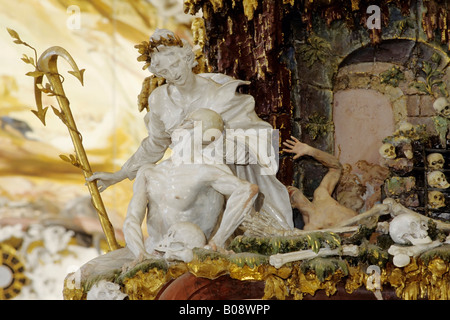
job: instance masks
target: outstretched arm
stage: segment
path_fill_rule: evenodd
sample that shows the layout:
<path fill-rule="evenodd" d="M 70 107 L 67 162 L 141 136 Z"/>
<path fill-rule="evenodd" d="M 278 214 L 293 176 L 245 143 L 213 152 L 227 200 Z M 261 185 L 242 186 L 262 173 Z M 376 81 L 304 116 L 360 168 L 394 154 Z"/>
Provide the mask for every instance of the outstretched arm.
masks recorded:
<path fill-rule="evenodd" d="M 287 147 L 283 151 L 295 154 L 293 158 L 294 160 L 302 156 L 307 155 L 312 157 L 329 169 L 328 173 L 324 177 L 318 189 L 323 189 L 325 188 L 330 195 L 334 190 L 340 178 L 342 170 L 342 166 L 336 157 L 330 154 L 320 150 L 301 142 L 297 139 L 291 135 L 292 140 L 286 140 L 283 144 Z"/>

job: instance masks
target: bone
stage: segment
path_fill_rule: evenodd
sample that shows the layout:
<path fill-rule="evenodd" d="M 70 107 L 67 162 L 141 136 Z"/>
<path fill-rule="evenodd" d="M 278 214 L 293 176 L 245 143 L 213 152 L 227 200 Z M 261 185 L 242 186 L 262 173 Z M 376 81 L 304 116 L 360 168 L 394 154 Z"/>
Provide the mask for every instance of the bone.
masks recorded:
<path fill-rule="evenodd" d="M 398 267 L 404 267 L 410 263 L 410 257 L 416 257 L 425 252 L 432 249 L 442 245 L 443 243 L 438 240 L 431 242 L 432 243 L 411 246 L 407 246 L 393 245 L 388 249 L 388 253 L 394 256 L 393 261 L 394 265 Z"/>
<path fill-rule="evenodd" d="M 383 204 L 386 204 L 390 206 L 389 210 L 392 217 L 398 216 L 398 215 L 406 213 L 410 213 L 418 216 L 423 218 L 424 216 L 412 210 L 405 207 L 391 198 L 386 198 L 383 202 Z M 442 221 L 427 217 L 426 216 L 427 220 L 431 220 L 435 223 L 437 228 L 445 232 L 449 232 L 450 230 L 450 223 L 446 223 Z"/>
<path fill-rule="evenodd" d="M 274 267 L 279 268 L 285 264 L 289 262 L 311 259 L 317 257 L 322 257 L 335 255 L 358 256 L 359 252 L 359 247 L 355 245 L 346 245 L 339 248 L 334 249 L 324 248 L 320 249 L 317 254 L 312 250 L 305 250 L 287 253 L 283 254 L 279 254 L 271 255 L 269 259 L 269 263 Z"/>
<path fill-rule="evenodd" d="M 342 227 L 354 225 L 364 219 L 375 216 L 379 216 L 389 214 L 389 212 L 390 206 L 386 204 L 378 204 L 369 210 L 343 222 L 337 225 L 337 227 Z"/>

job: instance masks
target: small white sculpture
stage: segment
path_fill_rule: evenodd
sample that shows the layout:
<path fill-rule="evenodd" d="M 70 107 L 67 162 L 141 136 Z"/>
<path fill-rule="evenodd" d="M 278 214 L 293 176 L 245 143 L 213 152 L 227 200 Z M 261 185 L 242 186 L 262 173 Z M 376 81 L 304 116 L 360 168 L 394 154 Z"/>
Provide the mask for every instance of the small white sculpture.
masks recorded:
<path fill-rule="evenodd" d="M 429 208 L 435 209 L 439 209 L 440 208 L 445 207 L 445 198 L 443 193 L 439 191 L 433 190 L 435 191 L 429 191 L 428 194 L 428 204 Z"/>
<path fill-rule="evenodd" d="M 445 161 L 442 154 L 440 153 L 432 153 L 427 156 L 428 169 L 431 170 L 438 170 L 443 169 L 444 163 L 445 165 Z"/>
<path fill-rule="evenodd" d="M 439 171 L 433 171 L 427 174 L 427 179 L 428 185 L 434 188 L 445 189 L 447 189 L 450 185 L 447 181 L 444 173 Z"/>
<path fill-rule="evenodd" d="M 427 219 L 421 217 L 416 214 L 405 213 L 397 216 L 390 222 L 389 231 L 390 236 L 395 243 L 402 244 L 412 244 L 414 245 L 431 243 L 432 241 L 427 232 L 428 228 Z"/>
<path fill-rule="evenodd" d="M 444 97 L 439 97 L 441 98 L 436 99 L 433 105 L 434 110 L 440 115 L 446 118 L 450 118 L 450 104 L 448 100 Z"/>
<path fill-rule="evenodd" d="M 197 247 L 202 249 L 206 244 L 206 239 L 202 230 L 195 224 L 188 222 L 181 222 L 173 225 L 169 228 L 168 232 L 161 242 L 155 246 L 155 250 L 164 252 L 164 258 L 168 261 L 180 260 L 186 263 L 190 262 L 193 258 L 193 253 L 192 249 Z"/>
<path fill-rule="evenodd" d="M 120 291 L 120 285 L 106 280 L 102 280 L 95 284 L 94 284 L 87 294 L 87 300 L 122 300 L 128 296 Z"/>
<path fill-rule="evenodd" d="M 382 157 L 386 159 L 391 159 L 391 160 L 396 158 L 395 146 L 390 143 L 385 143 L 379 148 L 379 152 Z"/>

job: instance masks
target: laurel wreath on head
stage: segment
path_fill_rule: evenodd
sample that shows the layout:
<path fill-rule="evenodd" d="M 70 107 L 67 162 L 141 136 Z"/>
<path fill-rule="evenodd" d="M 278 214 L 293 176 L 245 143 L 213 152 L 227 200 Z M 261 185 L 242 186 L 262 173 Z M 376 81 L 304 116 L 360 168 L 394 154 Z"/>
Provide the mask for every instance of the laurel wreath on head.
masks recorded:
<path fill-rule="evenodd" d="M 141 43 L 134 46 L 139 51 L 140 55 L 137 59 L 139 62 L 144 61 L 145 63 L 142 69 L 145 70 L 150 66 L 151 62 L 151 53 L 155 51 L 159 51 L 158 47 L 162 45 L 165 46 L 174 46 L 183 47 L 183 44 L 180 38 L 176 35 L 169 34 L 165 37 L 161 36 L 159 40 L 152 39 L 149 41 L 142 41 Z"/>

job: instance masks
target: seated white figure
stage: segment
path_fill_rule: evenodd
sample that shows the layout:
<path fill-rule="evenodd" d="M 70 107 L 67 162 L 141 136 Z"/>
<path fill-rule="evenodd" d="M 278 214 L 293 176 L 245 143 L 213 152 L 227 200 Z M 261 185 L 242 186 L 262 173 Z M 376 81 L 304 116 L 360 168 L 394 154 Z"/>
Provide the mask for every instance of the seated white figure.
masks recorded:
<path fill-rule="evenodd" d="M 239 86 L 249 84 L 249 82 L 234 79 L 224 74 L 216 73 L 195 74 L 192 70 L 196 63 L 194 53 L 188 42 L 180 39 L 172 31 L 157 29 L 147 42 L 139 45 L 140 59 L 145 59 L 151 73 L 165 79 L 167 83 L 153 90 L 148 99 L 149 110 L 144 119 L 149 134 L 142 142 L 138 149 L 126 162 L 119 171 L 113 173 L 105 172 L 95 172 L 88 180 L 96 180 L 101 191 L 114 184 L 127 178 L 133 181 L 142 165 L 159 162 L 172 142 L 173 131 L 185 120 L 187 115 L 200 108 L 210 109 L 220 114 L 227 130 L 234 130 L 234 136 L 227 133 L 227 140 L 242 138 L 250 141 L 237 145 L 237 149 L 245 149 L 255 161 L 249 163 L 231 155 L 225 162 L 235 175 L 258 186 L 265 199 L 260 210 L 273 217 L 282 229 L 290 230 L 294 227 L 288 193 L 285 187 L 276 177 L 278 166 L 277 160 L 278 152 L 272 147 L 272 134 L 276 133 L 270 124 L 260 118 L 255 111 L 255 99 L 250 95 L 237 92 Z M 278 147 L 278 138 L 273 139 Z"/>

